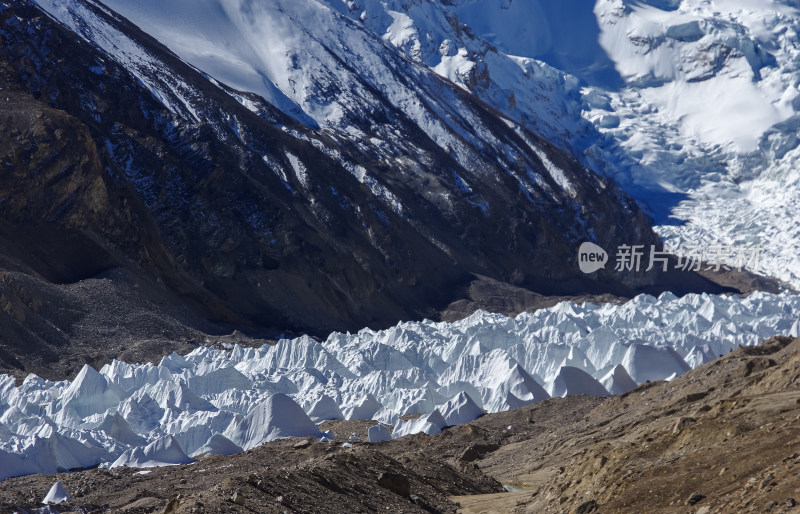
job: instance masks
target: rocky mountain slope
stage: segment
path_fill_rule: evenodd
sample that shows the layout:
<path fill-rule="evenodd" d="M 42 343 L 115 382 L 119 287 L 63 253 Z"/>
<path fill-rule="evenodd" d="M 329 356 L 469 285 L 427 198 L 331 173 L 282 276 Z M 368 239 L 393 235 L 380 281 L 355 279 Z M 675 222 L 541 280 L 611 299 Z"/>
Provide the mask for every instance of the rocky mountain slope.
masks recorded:
<path fill-rule="evenodd" d="M 744 347 L 669 382 L 651 382 L 620 396 L 605 398 L 578 396 L 552 399 L 516 410 L 487 415 L 467 424 L 444 430 L 440 435 L 417 435 L 380 443 L 365 443 L 368 422 L 347 421 L 327 422 L 321 426 L 337 435 L 335 442 L 323 443 L 297 438 L 270 443 L 239 455 L 206 457 L 195 464 L 139 471 L 123 468 L 13 478 L 0 483 L 0 507 L 15 510 L 36 508 L 55 480 L 61 480 L 73 503 L 56 507 L 61 511 L 83 508 L 108 509 L 125 512 L 243 512 L 253 509 L 264 512 L 338 512 L 348 510 L 386 508 L 399 512 L 452 511 L 476 512 L 489 507 L 496 512 L 791 512 L 796 503 L 798 453 L 798 366 L 800 339 L 774 338 L 756 347 Z M 345 445 L 352 433 L 361 437 Z M 502 492 L 504 484 L 515 492 Z"/>
<path fill-rule="evenodd" d="M 738 258 L 715 247 L 761 248 L 760 258 L 748 265 L 798 286 L 800 274 L 797 258 L 800 225 L 792 210 L 799 193 L 797 125 L 798 121 L 797 54 L 800 41 L 800 12 L 795 1 L 732 2 L 719 0 L 564 0 L 557 2 L 538 0 L 454 0 L 443 2 L 392 0 L 325 0 L 328 5 L 361 24 L 415 60 L 463 87 L 511 118 L 579 156 L 591 169 L 611 176 L 654 217 L 658 233 L 683 254 L 707 253 L 732 264 Z M 159 30 L 155 19 L 130 3 L 126 10 L 137 23 Z M 164 38 L 180 44 L 181 32 Z"/>
<path fill-rule="evenodd" d="M 77 360 L 93 360 L 91 347 L 107 339 L 169 341 L 159 326 L 166 323 L 175 339 L 188 341 L 243 325 L 274 336 L 288 329 L 315 333 L 391 324 L 400 319 L 431 317 L 460 296 L 478 274 L 496 282 L 547 295 L 610 293 L 626 296 L 638 290 L 722 290 L 701 277 L 605 272 L 584 276 L 575 265 L 577 244 L 591 239 L 611 249 L 622 243 L 658 244 L 645 217 L 629 197 L 542 138 L 406 56 L 348 18 L 312 2 L 287 3 L 280 11 L 252 9 L 265 20 L 291 19 L 283 46 L 237 46 L 236 51 L 277 52 L 284 73 L 263 76 L 258 94 L 237 90 L 191 65 L 107 7 L 90 0 L 54 4 L 43 0 L 0 3 L 2 80 L 0 210 L 4 280 L 2 315 L 9 334 L 2 346 L 3 369 L 47 369 L 48 355 L 64 354 L 63 344 L 84 345 Z M 91 295 L 77 299 L 81 279 L 102 290 L 108 309 L 93 309 Z M 220 26 L 257 40 L 259 27 Z M 308 34 L 312 20 L 328 28 L 320 35 Z M 96 329 L 115 326 L 108 339 Z"/>

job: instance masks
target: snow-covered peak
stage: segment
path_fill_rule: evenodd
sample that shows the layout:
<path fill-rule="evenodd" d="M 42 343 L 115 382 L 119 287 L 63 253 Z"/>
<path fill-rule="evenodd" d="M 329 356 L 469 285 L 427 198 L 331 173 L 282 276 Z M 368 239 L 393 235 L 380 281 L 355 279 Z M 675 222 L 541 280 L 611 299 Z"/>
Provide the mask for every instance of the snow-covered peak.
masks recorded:
<path fill-rule="evenodd" d="M 686 1 L 673 10 L 666 10 L 639 2 L 624 4 L 620 1 L 600 0 L 594 8 L 602 27 L 600 42 L 627 84 L 643 94 L 643 98 L 657 108 L 664 119 L 677 124 L 682 136 L 710 146 L 730 147 L 734 152 L 747 153 L 756 150 L 763 134 L 773 126 L 794 116 L 793 100 L 799 95 L 791 76 L 798 70 L 789 61 L 797 52 L 786 36 L 796 23 L 798 11 L 778 2 L 717 2 L 713 3 Z"/>

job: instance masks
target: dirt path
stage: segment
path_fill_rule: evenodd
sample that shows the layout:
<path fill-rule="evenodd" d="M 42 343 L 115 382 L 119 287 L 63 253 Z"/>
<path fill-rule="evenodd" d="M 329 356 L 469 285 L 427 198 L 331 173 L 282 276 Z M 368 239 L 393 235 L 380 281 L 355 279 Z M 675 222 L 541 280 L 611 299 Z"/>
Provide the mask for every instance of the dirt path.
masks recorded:
<path fill-rule="evenodd" d="M 460 507 L 457 512 L 460 514 L 498 514 L 511 512 L 517 507 L 523 506 L 529 503 L 534 491 L 530 490 L 512 492 L 450 497 L 451 501 L 458 503 Z"/>
<path fill-rule="evenodd" d="M 460 496 L 454 496 L 448 499 L 460 505 L 457 513 L 462 514 L 496 514 L 513 512 L 517 508 L 528 504 L 543 484 L 547 483 L 557 471 L 555 468 L 539 469 L 531 473 L 525 472 L 514 477 L 513 483 L 519 487 L 513 487 L 511 492 Z"/>

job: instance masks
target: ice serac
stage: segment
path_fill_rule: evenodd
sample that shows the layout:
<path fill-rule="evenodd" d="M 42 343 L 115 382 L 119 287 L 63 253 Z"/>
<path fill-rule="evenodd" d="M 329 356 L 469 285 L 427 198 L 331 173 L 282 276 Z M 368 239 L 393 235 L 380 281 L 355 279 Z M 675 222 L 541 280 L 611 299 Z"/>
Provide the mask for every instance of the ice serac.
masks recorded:
<path fill-rule="evenodd" d="M 118 407 L 118 411 L 126 420 L 137 433 L 147 433 L 159 426 L 158 421 L 162 418 L 164 411 L 152 397 L 145 393 L 140 393 L 127 399 Z"/>
<path fill-rule="evenodd" d="M 154 395 L 158 390 L 157 400 L 160 400 L 161 407 L 165 409 L 172 408 L 179 410 L 200 411 L 213 411 L 218 410 L 211 403 L 196 394 L 188 387 L 183 379 L 179 379 L 177 385 L 173 382 L 157 383 L 153 390 Z"/>
<path fill-rule="evenodd" d="M 0 479 L 32 473 L 48 473 L 115 462 L 131 466 L 181 462 L 185 454 L 226 453 L 246 449 L 276 437 L 323 435 L 299 405 L 304 405 L 319 419 L 338 414 L 339 402 L 351 418 L 372 419 L 395 428 L 394 436 L 416 433 L 436 433 L 446 426 L 469 421 L 484 410 L 492 413 L 518 408 L 548 397 L 532 371 L 538 370 L 555 395 L 623 393 L 641 382 L 675 376 L 716 356 L 794 330 L 800 308 L 799 295 L 754 293 L 746 297 L 662 294 L 659 298 L 642 295 L 621 306 L 565 303 L 512 318 L 480 311 L 455 323 L 403 322 L 388 330 L 364 329 L 355 334 L 333 333 L 325 341 L 302 338 L 303 352 L 281 352 L 280 367 L 274 367 L 273 346 L 254 348 L 202 346 L 183 356 L 171 357 L 161 366 L 118 363 L 103 369 L 109 380 L 124 386 L 129 396 L 114 408 L 82 418 L 59 400 L 65 391 L 86 388 L 92 373 L 76 376 L 74 388 L 69 382 L 54 382 L 30 375 L 17 387 L 12 377 L 0 377 Z M 245 390 L 232 381 L 207 389 L 207 394 L 197 395 L 184 382 L 192 376 L 225 376 L 214 371 L 233 367 L 253 384 Z M 326 354 L 336 369 L 308 369 L 309 356 Z M 161 449 L 171 446 L 172 437 L 181 450 L 174 459 L 150 445 L 159 440 Z M 564 362 L 576 362 L 595 369 L 601 384 L 579 368 L 559 366 Z M 387 429 L 373 429 L 374 440 L 385 437 Z M 409 420 L 404 414 L 410 410 L 421 417 Z M 173 374 L 165 367 L 168 362 L 177 371 Z M 214 406 L 198 409 L 200 403 Z"/>
<path fill-rule="evenodd" d="M 308 412 L 308 416 L 313 422 L 318 423 L 326 420 L 337 419 L 346 419 L 336 402 L 329 395 L 322 395 L 317 401 L 312 404 Z M 359 420 L 364 418 L 355 418 Z"/>
<path fill-rule="evenodd" d="M 688 366 L 694 368 L 712 361 L 717 357 L 706 344 L 701 346 L 696 346 L 692 348 L 684 359 Z"/>
<path fill-rule="evenodd" d="M 111 464 L 110 468 L 125 466 L 142 468 L 168 466 L 191 463 L 194 460 L 186 454 L 173 436 L 168 435 L 158 439 L 143 447 L 137 447 L 125 452 Z"/>
<path fill-rule="evenodd" d="M 609 392 L 605 389 L 601 383 L 581 369 L 569 366 L 563 366 L 552 380 L 548 382 L 548 388 L 552 397 L 564 397 L 577 394 L 583 394 L 591 396 L 608 396 Z"/>
<path fill-rule="evenodd" d="M 271 396 L 254 407 L 252 411 L 240 421 L 235 421 L 233 425 L 223 434 L 236 444 L 247 450 L 276 439 L 290 437 L 321 437 L 322 433 L 298 404 L 285 394 L 279 393 Z"/>
<path fill-rule="evenodd" d="M 47 494 L 42 501 L 42 504 L 48 505 L 49 504 L 59 504 L 65 502 L 70 502 L 71 500 L 70 496 L 67 493 L 62 482 L 57 480 L 50 489 Z"/>
<path fill-rule="evenodd" d="M 394 439 L 408 435 L 422 433 L 432 435 L 441 433 L 442 428 L 448 426 L 438 408 L 428 415 L 406 421 L 399 420 L 392 433 L 392 438 Z"/>
<path fill-rule="evenodd" d="M 242 448 L 221 434 L 218 433 L 211 436 L 205 444 L 193 452 L 192 453 L 191 457 L 208 454 L 213 455 L 233 455 L 242 452 Z"/>
<path fill-rule="evenodd" d="M 217 369 L 202 375 L 189 377 L 187 383 L 189 389 L 197 395 L 201 396 L 219 393 L 232 389 L 249 389 L 252 385 L 251 381 L 232 366 Z"/>
<path fill-rule="evenodd" d="M 343 411 L 344 415 L 344 419 L 351 420 L 369 420 L 384 406 L 371 394 L 367 394 L 367 395 L 357 400 L 352 404 L 345 407 Z"/>
<path fill-rule="evenodd" d="M 639 384 L 649 381 L 665 380 L 683 374 L 691 368 L 672 347 L 664 346 L 656 346 L 638 343 L 634 343 L 629 345 L 621 364 L 623 365 L 632 379 Z"/>
<path fill-rule="evenodd" d="M 160 368 L 166 369 L 173 373 L 180 374 L 182 371 L 190 366 L 184 357 L 173 351 L 171 354 L 162 358 L 158 366 Z"/>
<path fill-rule="evenodd" d="M 0 441 L 0 480 L 15 476 L 37 473 L 53 474 L 62 471 L 95 466 L 108 460 L 110 456 L 106 449 L 92 445 L 88 445 L 74 438 L 57 433 L 51 426 L 42 426 L 36 427 L 36 434 L 26 438 L 13 437 L 8 441 Z"/>
<path fill-rule="evenodd" d="M 492 413 L 502 412 L 519 408 L 534 403 L 533 400 L 524 400 L 519 398 L 509 391 L 504 396 L 500 395 L 494 396 L 489 400 L 485 402 L 485 408 L 487 412 Z"/>
<path fill-rule="evenodd" d="M 64 393 L 62 403 L 65 408 L 72 408 L 80 417 L 86 417 L 93 414 L 105 412 L 109 408 L 116 407 L 121 401 L 125 395 L 117 386 L 109 382 L 107 378 L 86 363 Z"/>
<path fill-rule="evenodd" d="M 105 416 L 102 423 L 94 429 L 102 432 L 126 445 L 137 446 L 146 445 L 146 440 L 131 429 L 130 425 L 120 413 L 115 412 Z"/>
<path fill-rule="evenodd" d="M 392 438 L 392 432 L 384 425 L 379 424 L 368 428 L 368 438 L 369 442 L 377 442 L 390 441 Z"/>
<path fill-rule="evenodd" d="M 447 425 L 457 425 L 467 423 L 483 415 L 484 411 L 478 406 L 466 392 L 461 392 L 446 403 L 438 408 L 441 413 L 443 418 Z"/>
<path fill-rule="evenodd" d="M 307 336 L 302 336 L 292 340 L 281 340 L 269 350 L 262 365 L 273 368 L 301 367 L 322 370 L 336 371 L 343 375 L 347 375 L 347 369 L 330 353 L 315 340 Z"/>
<path fill-rule="evenodd" d="M 510 371 L 505 380 L 498 389 L 498 392 L 508 391 L 518 398 L 533 403 L 547 399 L 551 396 L 547 392 L 521 365 L 516 364 Z"/>
<path fill-rule="evenodd" d="M 632 379 L 625 368 L 622 364 L 618 364 L 601 378 L 600 382 L 607 391 L 613 395 L 621 395 L 637 387 L 637 383 Z"/>

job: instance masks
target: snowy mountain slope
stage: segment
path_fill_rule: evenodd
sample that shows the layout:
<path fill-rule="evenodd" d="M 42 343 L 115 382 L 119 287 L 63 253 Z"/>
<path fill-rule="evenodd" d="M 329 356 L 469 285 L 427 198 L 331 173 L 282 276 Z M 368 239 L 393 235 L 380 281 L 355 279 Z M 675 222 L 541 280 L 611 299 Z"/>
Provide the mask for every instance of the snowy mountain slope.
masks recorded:
<path fill-rule="evenodd" d="M 481 123 L 478 115 L 458 94 L 452 93 L 423 68 L 408 65 L 379 39 L 316 0 L 264 2 L 213 0 L 200 3 L 184 1 L 156 2 L 116 2 L 112 0 L 105 3 L 139 25 L 187 61 L 232 87 L 257 93 L 269 101 L 275 98 L 275 87 L 302 109 L 299 120 L 310 118 L 321 126 L 353 131 L 360 124 L 365 114 L 380 107 L 384 98 L 410 118 L 441 148 L 448 151 L 463 166 L 473 166 L 478 157 L 473 150 L 481 152 L 499 143 L 494 133 Z M 350 135 L 362 138 L 365 146 L 385 146 L 382 142 L 396 143 L 391 133 L 397 129 L 393 119 L 382 121 L 373 115 L 371 133 L 354 132 Z M 237 69 L 230 69 L 227 63 L 237 63 Z M 384 152 L 378 152 L 383 158 L 392 158 Z"/>
<path fill-rule="evenodd" d="M 274 439 L 291 436 L 323 436 L 308 415 L 319 421 L 330 418 L 375 419 L 395 426 L 394 437 L 420 432 L 437 433 L 446 425 L 471 421 L 486 411 L 497 412 L 540 401 L 549 397 L 537 380 L 546 383 L 552 395 L 607 395 L 601 380 L 614 392 L 623 392 L 646 381 L 672 378 L 694 367 L 743 345 L 753 345 L 774 334 L 800 334 L 796 313 L 800 307 L 800 296 L 757 293 L 745 298 L 690 294 L 680 299 L 666 292 L 658 298 L 643 295 L 622 306 L 566 303 L 515 318 L 481 312 L 456 323 L 407 322 L 383 331 L 362 330 L 355 334 L 334 333 L 321 343 L 305 337 L 259 348 L 203 346 L 184 356 L 173 354 L 163 358 L 159 365 L 113 362 L 97 372 L 87 365 L 72 381 L 51 382 L 30 374 L 17 388 L 12 377 L 0 374 L 0 477 L 96 464 L 138 466 L 167 465 L 189 461 L 187 455 L 248 449 Z M 315 356 L 327 351 L 342 367 L 314 368 Z M 198 378 L 217 376 L 217 389 L 211 393 Z M 513 357 L 521 346 L 531 358 L 525 367 Z M 398 416 L 411 413 L 423 414 L 418 420 L 401 423 Z M 239 375 L 253 382 L 250 388 L 240 387 Z M 108 402 L 109 390 L 120 398 L 114 405 Z M 562 361 L 565 346 L 574 351 Z M 287 348 L 299 349 L 283 359 Z M 591 354 L 584 362 L 574 357 Z"/>
<path fill-rule="evenodd" d="M 32 221 L 79 230 L 113 257 L 109 266 L 131 265 L 150 274 L 204 315 L 227 322 L 315 332 L 393 324 L 399 319 L 422 318 L 452 301 L 452 293 L 478 273 L 545 293 L 611 290 L 626 294 L 657 281 L 658 276 L 598 274 L 586 278 L 575 267 L 575 247 L 587 238 L 611 247 L 625 240 L 656 241 L 643 215 L 629 198 L 546 141 L 404 55 L 350 19 L 315 2 L 240 4 L 225 2 L 192 4 L 197 13 L 222 16 L 218 29 L 242 36 L 255 52 L 289 52 L 287 60 L 278 59 L 285 73 L 266 70 L 260 95 L 238 91 L 190 65 L 110 9 L 94 1 L 49 2 L 3 2 L 4 91 L 12 92 L 18 116 L 2 119 L 24 135 L 7 152 L 17 174 L 8 176 L 3 191 L 25 186 L 25 194 L 12 194 L 0 207 L 5 220 L 23 225 Z M 53 144 L 57 137 L 39 138 L 27 126 L 26 108 L 45 112 L 42 131 L 58 132 L 51 117 L 73 125 L 57 134 L 76 134 L 83 138 L 74 156 Z M 287 48 L 258 31 L 277 20 L 306 46 Z M 70 160 L 89 155 L 79 169 L 96 189 L 73 196 L 78 178 Z M 262 25 L 243 24 L 249 8 Z M 233 74 L 225 79 L 242 86 L 254 86 Z M 280 84 L 286 99 L 266 86 Z M 45 169 L 35 181 L 28 170 Z M 41 149 L 29 159 L 24 148 Z"/>
<path fill-rule="evenodd" d="M 800 223 L 783 205 L 794 205 L 798 197 L 796 165 L 797 50 L 800 15 L 791 1 L 631 1 L 615 0 L 546 2 L 542 1 L 458 0 L 446 3 L 357 0 L 328 0 L 330 4 L 445 77 L 463 86 L 507 115 L 580 155 L 587 165 L 612 177 L 652 212 L 663 238 L 687 255 L 714 245 L 762 248 L 758 268 L 791 283 L 800 284 L 800 270 L 797 258 Z M 732 264 L 731 255 L 716 258 Z"/>
<path fill-rule="evenodd" d="M 760 256 L 749 265 L 790 282 L 799 271 L 796 258 L 799 226 L 783 206 L 797 199 L 795 168 L 795 53 L 797 10 L 786 3 L 696 2 L 558 2 L 483 1 L 431 2 L 312 0 L 265 4 L 228 0 L 149 2 L 106 2 L 201 70 L 238 89 L 255 92 L 305 125 L 341 132 L 335 140 L 359 139 L 359 150 L 371 159 L 402 162 L 394 149 L 399 145 L 393 118 L 358 129 L 385 99 L 460 165 L 469 168 L 477 155 L 498 144 L 490 129 L 475 129 L 475 116 L 455 97 L 442 99 L 440 85 L 421 69 L 399 62 L 387 44 L 466 89 L 525 126 L 580 156 L 585 164 L 612 177 L 652 212 L 661 234 L 677 252 L 691 255 L 709 248 L 760 249 Z M 41 3 L 73 28 L 81 24 L 80 4 Z M 399 210 L 397 196 L 367 173 L 362 181 L 391 209 Z M 738 264 L 734 251 L 706 255 L 707 259 Z M 97 43 L 113 53 L 126 48 L 100 36 Z M 288 172 L 307 185 L 301 168 L 290 165 Z M 350 173 L 362 180 L 362 171 L 350 165 Z M 472 202 L 484 206 L 485 198 L 476 195 Z M 255 110 L 252 100 L 239 99 Z M 465 181 L 457 172 L 455 182 Z"/>
<path fill-rule="evenodd" d="M 539 15 L 564 3 L 568 12 L 575 11 L 563 2 L 543 4 L 539 2 L 428 2 L 326 0 L 329 5 L 355 20 L 414 59 L 476 95 L 505 114 L 544 135 L 551 141 L 564 147 L 575 146 L 577 141 L 592 141 L 598 136 L 592 124 L 581 118 L 582 93 L 578 79 L 545 62 L 533 58 L 544 54 L 553 55 L 554 46 L 586 46 L 588 41 L 565 31 L 556 45 L 551 40 L 548 19 Z M 501 45 L 507 41 L 513 47 L 506 49 Z"/>

